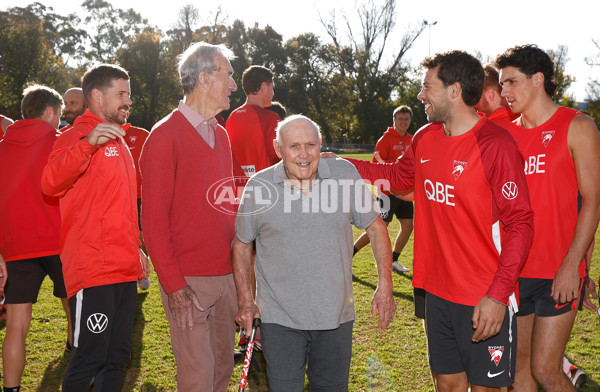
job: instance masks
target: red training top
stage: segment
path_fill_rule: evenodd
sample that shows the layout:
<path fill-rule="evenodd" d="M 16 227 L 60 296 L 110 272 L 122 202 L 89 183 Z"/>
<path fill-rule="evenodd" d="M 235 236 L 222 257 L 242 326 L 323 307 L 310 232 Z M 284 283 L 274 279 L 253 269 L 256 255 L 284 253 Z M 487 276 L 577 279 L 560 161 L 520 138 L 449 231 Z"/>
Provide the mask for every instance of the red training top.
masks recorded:
<path fill-rule="evenodd" d="M 447 136 L 441 123 L 428 124 L 416 133 L 403 157 L 392 164 L 377 164 L 351 159 L 363 177 L 372 181 L 383 178 L 390 181 L 392 189 L 407 189 L 415 185 L 415 231 L 413 285 L 449 301 L 474 307 L 484 295 L 506 304 L 513 290 L 533 238 L 533 213 L 530 206 L 528 188 L 522 168 L 523 158 L 508 132 L 486 118 L 482 118 L 469 132 L 459 136 Z M 500 220 L 505 224 L 506 237 L 500 245 Z"/>
<path fill-rule="evenodd" d="M 507 129 L 511 122 L 520 116 L 520 113 L 515 113 L 507 106 L 502 106 L 493 111 L 490 115 L 488 119 L 492 121 L 504 128 Z"/>
<path fill-rule="evenodd" d="M 277 114 L 269 110 L 256 105 L 246 104 L 234 110 L 229 116 L 226 123 L 226 130 L 229 136 L 231 143 L 231 147 L 233 154 L 248 177 L 259 171 L 271 166 L 280 160 L 276 154 L 273 145 L 273 141 L 276 136 L 275 130 L 279 121 L 281 120 Z"/>
<path fill-rule="evenodd" d="M 149 136 L 149 132 L 145 129 L 131 125 L 126 132 L 125 141 L 128 146 L 132 156 L 136 170 L 137 196 L 138 199 L 141 198 L 141 172 L 139 168 L 139 159 L 141 155 L 144 143 Z"/>
<path fill-rule="evenodd" d="M 392 163 L 404 154 L 410 144 L 412 137 L 408 132 L 403 137 L 396 131 L 394 127 L 389 127 L 378 141 L 375 147 L 375 152 L 379 152 L 381 158 L 387 163 Z M 392 195 L 391 192 L 380 189 L 379 192 L 387 195 Z M 372 162 L 377 162 L 374 157 Z"/>
<path fill-rule="evenodd" d="M 41 176 L 56 139 L 56 129 L 47 122 L 37 119 L 27 119 L 18 121 L 8 127 L 5 137 L 0 143 L 0 214 L 0 252 L 6 261 L 20 260 L 59 254 L 59 235 L 61 222 L 58 198 L 43 195 L 41 188 Z"/>
<path fill-rule="evenodd" d="M 569 249 L 573 236 L 578 216 L 579 192 L 574 163 L 570 153 L 567 141 L 570 123 L 581 112 L 561 106 L 548 121 L 538 127 L 530 129 L 522 128 L 521 117 L 508 129 L 516 141 L 525 158 L 525 172 L 531 195 L 532 206 L 535 212 L 535 221 L 536 234 L 526 263 L 521 273 L 521 277 L 529 278 L 554 279 L 556 273 Z M 582 262 L 579 271 L 582 278 L 586 276 L 586 265 Z"/>
<path fill-rule="evenodd" d="M 42 176 L 42 189 L 45 194 L 59 197 L 62 221 L 61 234 L 61 259 L 63 263 L 63 272 L 68 297 L 72 297 L 81 289 L 103 285 L 135 281 L 142 273 L 138 247 L 140 246 L 137 212 L 135 170 L 130 152 L 122 140 L 111 140 L 93 147 L 87 140 L 88 134 L 101 122 L 106 122 L 87 109 L 84 114 L 76 119 L 72 128 L 58 137 Z M 126 131 L 129 127 L 129 123 L 121 126 Z"/>
<path fill-rule="evenodd" d="M 183 276 L 214 276 L 232 274 L 231 243 L 234 237 L 234 207 L 232 198 L 236 195 L 233 180 L 232 153 L 226 131 L 215 123 L 215 148 L 210 147 L 179 110 L 175 110 L 154 126 L 144 146 L 140 162 L 143 182 L 142 191 L 142 224 L 145 242 L 162 287 L 167 294 L 177 291 L 188 285 Z M 215 195 L 219 203 L 209 202 L 210 195 Z"/>

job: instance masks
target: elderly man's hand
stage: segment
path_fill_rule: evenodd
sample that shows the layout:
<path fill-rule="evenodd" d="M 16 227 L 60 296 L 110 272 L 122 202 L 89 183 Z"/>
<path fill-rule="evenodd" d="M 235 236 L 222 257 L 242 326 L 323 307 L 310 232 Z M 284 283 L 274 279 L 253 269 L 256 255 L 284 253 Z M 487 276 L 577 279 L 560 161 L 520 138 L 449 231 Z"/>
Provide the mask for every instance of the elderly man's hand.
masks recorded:
<path fill-rule="evenodd" d="M 393 293 L 391 289 L 382 290 L 378 287 L 375 292 L 371 301 L 371 318 L 375 317 L 377 313 L 379 313 L 378 328 L 385 330 L 388 326 L 395 314 L 396 310 L 396 305 L 393 297 Z"/>
<path fill-rule="evenodd" d="M 320 158 L 338 158 L 338 156 L 332 152 L 321 152 L 320 154 Z"/>
<path fill-rule="evenodd" d="M 204 310 L 200 305 L 197 296 L 189 285 L 181 289 L 172 293 L 168 294 L 168 305 L 174 320 L 178 328 L 185 330 L 188 326 L 190 330 L 193 329 L 193 319 L 192 315 L 194 307 L 200 311 Z"/>
<path fill-rule="evenodd" d="M 253 323 L 254 318 L 260 318 L 260 313 L 259 309 L 254 301 L 244 304 L 240 304 L 238 312 L 235 319 L 238 324 L 245 330 L 246 338 L 250 338 L 250 334 L 252 329 Z"/>

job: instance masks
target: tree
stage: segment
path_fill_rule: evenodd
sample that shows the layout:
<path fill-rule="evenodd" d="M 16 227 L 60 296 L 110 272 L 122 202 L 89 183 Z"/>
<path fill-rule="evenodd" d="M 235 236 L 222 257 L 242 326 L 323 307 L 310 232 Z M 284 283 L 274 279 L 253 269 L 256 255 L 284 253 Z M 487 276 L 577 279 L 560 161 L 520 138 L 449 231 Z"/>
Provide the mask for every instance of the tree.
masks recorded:
<path fill-rule="evenodd" d="M 347 106 L 356 119 L 352 125 L 351 134 L 364 142 L 374 143 L 379 134 L 388 124 L 392 106 L 390 98 L 395 85 L 407 82 L 406 74 L 410 67 L 402 60 L 426 27 L 423 22 L 418 27 L 408 30 L 401 38 L 397 49 L 389 55 L 385 48 L 393 38 L 393 33 L 397 18 L 394 0 L 383 0 L 382 4 L 376 4 L 374 0 L 368 0 L 363 4 L 359 5 L 357 10 L 361 28 L 359 32 L 355 31 L 348 17 L 344 16 L 349 43 L 344 45 L 338 31 L 334 13 L 328 22 L 321 21 L 333 43 L 336 53 L 336 61 L 341 76 L 348 79 L 356 98 Z"/>
<path fill-rule="evenodd" d="M 554 70 L 555 80 L 558 85 L 556 93 L 552 98 L 556 103 L 570 107 L 575 107 L 576 102 L 572 94 L 567 94 L 567 91 L 576 79 L 575 77 L 566 73 L 566 65 L 569 60 L 568 55 L 568 48 L 563 45 L 558 45 L 557 51 L 551 49 L 547 51 L 554 64 Z"/>
<path fill-rule="evenodd" d="M 37 2 L 24 8 L 17 7 L 11 8 L 4 12 L 0 12 L 0 92 L 0 112 L 14 119 L 20 118 L 20 104 L 23 89 L 27 86 L 34 83 L 44 84 L 60 91 L 66 87 L 67 73 L 63 62 L 54 49 L 60 47 L 63 42 L 60 37 L 61 30 L 56 26 L 48 26 L 46 19 L 55 20 L 62 20 L 60 16 L 46 12 L 46 8 Z"/>
<path fill-rule="evenodd" d="M 187 4 L 180 8 L 177 21 L 173 29 L 169 30 L 167 33 L 171 38 L 174 48 L 181 53 L 190 46 L 194 38 L 194 32 L 195 26 L 199 19 L 199 11 L 193 4 Z"/>
<path fill-rule="evenodd" d="M 349 128 L 351 120 L 350 113 L 342 107 L 351 97 L 350 90 L 347 80 L 338 74 L 338 70 L 334 63 L 330 60 L 334 57 L 335 49 L 332 45 L 322 45 L 319 38 L 314 33 L 306 33 L 288 40 L 285 45 L 285 50 L 288 60 L 287 72 L 283 82 L 288 92 L 288 98 L 286 102 L 293 113 L 302 113 L 316 120 L 320 124 L 325 142 L 332 143 L 341 130 Z"/>
<path fill-rule="evenodd" d="M 148 20 L 144 18 L 133 9 L 126 10 L 116 9 L 108 2 L 104 0 L 85 0 L 82 5 L 88 13 L 84 20 L 85 24 L 96 31 L 89 35 L 89 49 L 86 53 L 87 59 L 93 63 L 113 63 L 115 54 L 122 49 L 127 37 L 136 35 L 142 32 L 148 25 Z"/>
<path fill-rule="evenodd" d="M 169 52 L 166 43 L 162 41 L 160 32 L 150 27 L 143 32 L 127 40 L 126 47 L 118 52 L 115 59 L 129 72 L 133 104 L 129 123 L 149 129 L 160 119 L 166 115 L 177 106 L 178 101 L 182 95 L 182 90 L 179 82 L 176 64 L 176 57 L 177 53 Z"/>
<path fill-rule="evenodd" d="M 594 120 L 597 126 L 600 128 L 600 80 L 590 80 L 588 84 L 586 91 L 587 95 L 586 99 L 587 105 L 586 111 Z M 593 57 L 586 57 L 585 60 L 588 65 L 592 67 L 600 67 L 600 41 L 596 40 L 592 40 L 598 51 Z"/>

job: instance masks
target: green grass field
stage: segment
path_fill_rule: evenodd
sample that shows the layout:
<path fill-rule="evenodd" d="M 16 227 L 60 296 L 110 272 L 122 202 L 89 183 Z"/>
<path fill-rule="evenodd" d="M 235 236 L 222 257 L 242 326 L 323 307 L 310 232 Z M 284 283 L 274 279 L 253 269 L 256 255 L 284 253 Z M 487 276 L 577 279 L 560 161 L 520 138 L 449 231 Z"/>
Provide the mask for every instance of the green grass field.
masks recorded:
<path fill-rule="evenodd" d="M 366 247 L 354 257 L 354 288 L 357 318 L 355 325 L 353 355 L 351 367 L 350 391 L 433 391 L 428 371 L 426 345 L 421 321 L 413 316 L 411 273 L 403 274 L 393 272 L 394 294 L 398 310 L 395 318 L 387 331 L 383 332 L 376 329 L 376 320 L 370 319 L 370 299 L 377 283 L 375 266 L 370 247 Z M 139 292 L 134 331 L 134 347 L 124 382 L 123 391 L 176 391 L 175 362 L 171 352 L 167 321 L 162 308 L 156 277 L 153 273 L 151 288 L 145 292 Z M 48 279 L 44 283 L 38 302 L 35 306 L 29 335 L 27 341 L 27 354 L 28 360 L 22 383 L 22 391 L 58 391 L 69 357 L 64 351 L 66 323 L 60 302 L 52 297 L 52 286 Z M 598 316 L 588 310 L 579 313 L 567 350 L 567 356 L 588 374 L 588 382 L 583 391 L 600 391 L 600 338 Z M 256 354 L 261 373 L 251 367 L 247 391 L 268 391 L 262 355 Z M 412 267 L 412 238 L 401 256 L 400 261 L 404 266 Z M 241 364 L 237 363 L 229 389 L 236 392 L 241 372 Z M 600 273 L 598 251 L 593 258 L 592 276 L 597 277 Z M 394 239 L 399 226 L 395 221 L 390 224 L 390 238 Z M 4 339 L 5 327 L 3 321 L 0 325 L 0 340 Z M 358 158 L 370 159 L 371 154 L 356 154 Z M 355 239 L 361 231 L 355 230 Z"/>

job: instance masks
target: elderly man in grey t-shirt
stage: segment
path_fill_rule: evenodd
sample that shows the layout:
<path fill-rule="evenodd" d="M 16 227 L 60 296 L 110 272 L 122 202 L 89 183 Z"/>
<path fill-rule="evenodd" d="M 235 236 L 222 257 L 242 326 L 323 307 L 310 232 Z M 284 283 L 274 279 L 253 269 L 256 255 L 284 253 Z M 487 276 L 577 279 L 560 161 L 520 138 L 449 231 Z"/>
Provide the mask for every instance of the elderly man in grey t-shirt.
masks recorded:
<path fill-rule="evenodd" d="M 372 298 L 372 317 L 379 313 L 378 328 L 386 329 L 394 314 L 396 307 L 392 293 L 391 265 L 392 261 L 389 236 L 372 195 L 353 165 L 342 159 L 320 159 L 321 136 L 319 126 L 305 116 L 291 116 L 279 123 L 274 148 L 281 162 L 254 175 L 246 186 L 235 223 L 236 235 L 233 245 L 233 265 L 239 308 L 236 321 L 249 332 L 254 318 L 261 317 L 262 348 L 267 364 L 270 391 L 303 391 L 306 367 L 311 388 L 335 391 L 347 391 L 351 356 L 353 322 L 355 318 L 352 278 L 353 225 L 366 230 L 371 240 L 378 271 L 378 286 Z M 255 269 L 257 285 L 256 303 L 253 298 L 250 281 L 252 246 L 254 239 L 256 243 Z"/>

